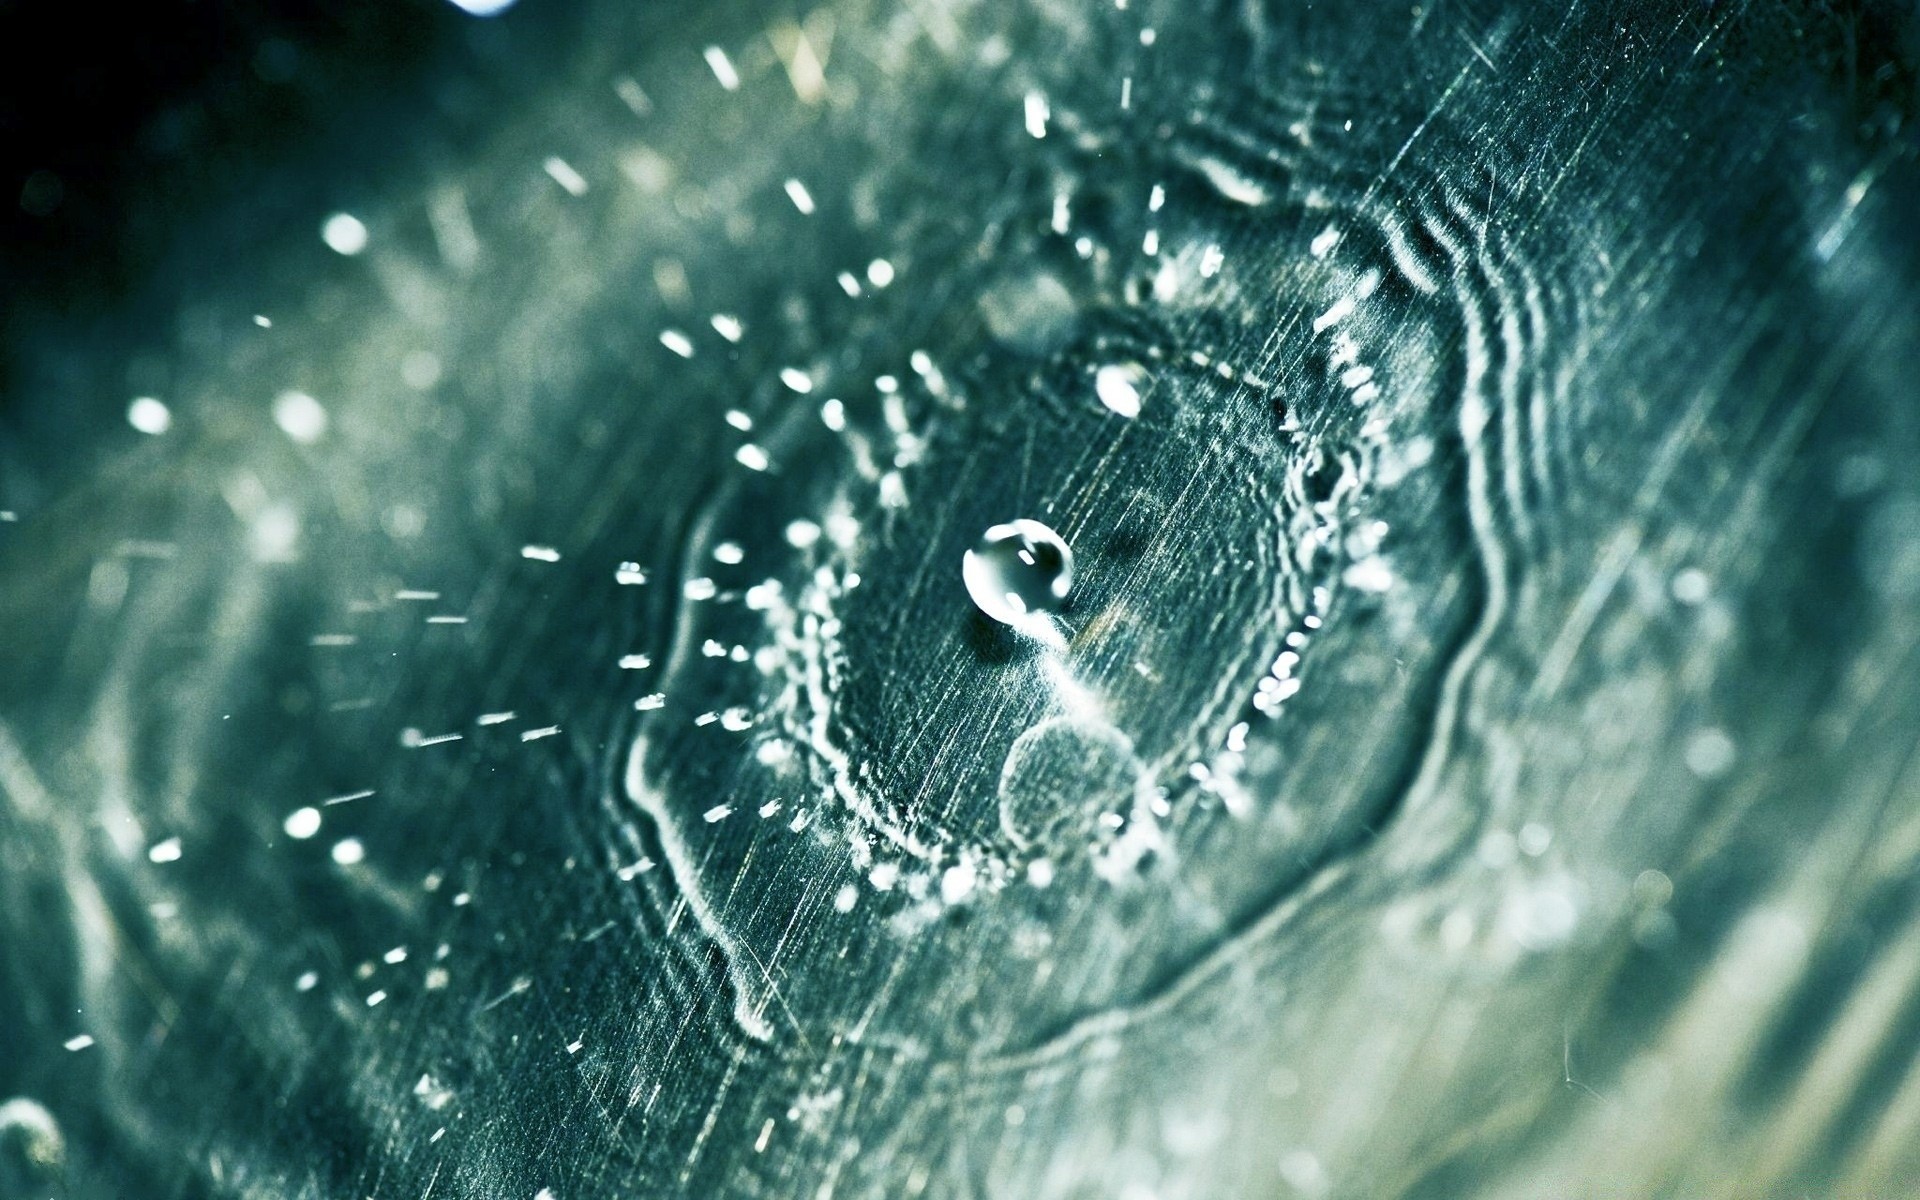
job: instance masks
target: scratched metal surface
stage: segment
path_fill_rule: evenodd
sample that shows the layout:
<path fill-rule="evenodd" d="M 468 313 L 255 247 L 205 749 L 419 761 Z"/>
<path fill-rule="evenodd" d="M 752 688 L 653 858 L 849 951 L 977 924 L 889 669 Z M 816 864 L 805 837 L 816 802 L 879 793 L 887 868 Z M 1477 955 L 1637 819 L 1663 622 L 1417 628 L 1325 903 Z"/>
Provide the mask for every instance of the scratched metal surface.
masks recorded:
<path fill-rule="evenodd" d="M 603 11 L 454 52 L 426 77 L 443 101 L 271 176 L 310 205 L 296 236 L 249 236 L 244 203 L 178 221 L 162 263 L 124 304 L 16 323 L 0 563 L 0 1188 L 8 1197 L 1905 1196 L 1920 1178 L 1920 775 L 1920 533 L 1914 19 L 1892 8 L 1786 4 L 845 3 L 814 10 Z M 983 528 L 1018 516 L 1046 520 L 1075 548 L 1076 583 L 1057 646 L 1019 637 L 973 612 L 958 565 Z M 364 224 L 365 249 L 339 254 L 317 232 L 336 210 Z M 165 405 L 165 434 L 126 428 L 133 395 Z"/>

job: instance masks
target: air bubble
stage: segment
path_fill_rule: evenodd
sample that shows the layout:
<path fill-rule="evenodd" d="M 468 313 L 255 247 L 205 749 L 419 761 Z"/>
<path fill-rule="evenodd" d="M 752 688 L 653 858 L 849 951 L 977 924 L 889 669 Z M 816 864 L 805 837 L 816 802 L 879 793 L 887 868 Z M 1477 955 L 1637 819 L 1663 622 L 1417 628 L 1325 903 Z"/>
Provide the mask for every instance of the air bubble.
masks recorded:
<path fill-rule="evenodd" d="M 1033 520 L 1021 519 L 988 528 L 975 548 L 966 553 L 961 573 L 970 597 L 984 614 L 1015 629 L 1028 628 L 1039 614 L 1058 612 L 1065 605 L 1072 583 L 1072 552 L 1063 539 L 1048 526 Z"/>

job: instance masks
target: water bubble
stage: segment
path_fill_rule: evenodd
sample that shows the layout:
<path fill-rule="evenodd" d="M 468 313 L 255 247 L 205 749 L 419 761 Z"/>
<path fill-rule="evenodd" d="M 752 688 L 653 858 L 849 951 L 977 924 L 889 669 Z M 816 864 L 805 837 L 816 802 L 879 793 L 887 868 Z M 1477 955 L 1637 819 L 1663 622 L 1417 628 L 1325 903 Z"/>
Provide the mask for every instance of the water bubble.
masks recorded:
<path fill-rule="evenodd" d="M 1056 612 L 1065 605 L 1072 582 L 1072 552 L 1062 538 L 1046 525 L 1026 518 L 990 527 L 963 560 L 963 580 L 971 598 L 983 613 L 1001 623 L 1017 629 L 1030 626 L 1037 614 Z"/>

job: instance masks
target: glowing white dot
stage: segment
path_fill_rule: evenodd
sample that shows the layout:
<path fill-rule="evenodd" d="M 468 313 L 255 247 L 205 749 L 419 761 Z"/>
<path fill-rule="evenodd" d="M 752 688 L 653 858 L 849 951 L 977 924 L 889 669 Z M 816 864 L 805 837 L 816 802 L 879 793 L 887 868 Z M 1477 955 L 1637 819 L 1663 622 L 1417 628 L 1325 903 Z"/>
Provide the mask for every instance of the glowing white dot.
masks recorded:
<path fill-rule="evenodd" d="M 363 844 L 358 838 L 346 838 L 338 842 L 332 847 L 331 856 L 335 862 L 341 865 L 355 865 L 365 860 L 365 849 Z"/>
<path fill-rule="evenodd" d="M 328 415 L 324 407 L 312 396 L 300 391 L 288 391 L 280 394 L 273 403 L 273 415 L 275 422 L 288 437 L 301 444 L 311 444 L 323 437 L 328 425 Z"/>
<path fill-rule="evenodd" d="M 718 562 L 730 565 L 736 565 L 742 562 L 744 558 L 743 548 L 736 543 L 730 542 L 723 542 L 715 547 L 712 552 L 713 558 Z"/>
<path fill-rule="evenodd" d="M 736 343 L 740 341 L 744 331 L 744 326 L 738 318 L 728 314 L 714 314 L 709 321 L 715 331 L 727 341 Z"/>
<path fill-rule="evenodd" d="M 451 0 L 454 6 L 471 15 L 479 17 L 491 17 L 503 12 L 514 5 L 515 0 Z"/>
<path fill-rule="evenodd" d="M 95 1042 L 93 1036 L 81 1034 L 67 1040 L 64 1044 L 64 1048 L 71 1052 L 77 1052 L 93 1046 Z"/>
<path fill-rule="evenodd" d="M 131 426 L 140 432 L 151 435 L 162 435 L 170 429 L 172 420 L 170 410 L 164 403 L 152 397 L 137 397 L 128 407 L 127 418 Z"/>
<path fill-rule="evenodd" d="M 561 555 L 557 549 L 546 546 L 530 544 L 522 547 L 520 554 L 524 559 L 552 563 L 560 561 Z"/>
<path fill-rule="evenodd" d="M 866 272 L 869 282 L 876 288 L 884 288 L 890 285 L 895 278 L 895 270 L 891 263 L 884 259 L 876 259 L 869 263 Z"/>
<path fill-rule="evenodd" d="M 726 91 L 736 91 L 740 85 L 740 78 L 734 66 L 724 51 L 719 46 L 707 46 L 703 52 L 703 56 L 716 78 Z"/>
<path fill-rule="evenodd" d="M 786 193 L 798 211 L 803 215 L 812 215 L 816 209 L 814 200 L 809 191 L 801 181 L 789 178 L 784 185 Z"/>
<path fill-rule="evenodd" d="M 563 159 L 557 156 L 553 156 L 546 159 L 543 165 L 545 171 L 564 190 L 574 197 L 584 196 L 587 192 L 589 187 L 587 180 L 579 172 Z"/>
<path fill-rule="evenodd" d="M 822 531 L 816 523 L 803 519 L 791 522 L 785 529 L 785 535 L 789 544 L 799 549 L 805 549 L 817 543 Z"/>
<path fill-rule="evenodd" d="M 358 218 L 346 213 L 336 213 L 324 220 L 321 231 L 322 239 L 329 248 L 344 256 L 358 255 L 366 248 L 369 238 L 367 227 Z"/>
<path fill-rule="evenodd" d="M 171 837 L 149 847 L 148 855 L 150 861 L 157 864 L 174 862 L 182 857 L 182 843 L 178 837 Z"/>
<path fill-rule="evenodd" d="M 1028 133 L 1036 139 L 1046 137 L 1050 109 L 1046 97 L 1038 91 L 1031 91 L 1026 94 L 1024 101 L 1025 126 Z"/>
<path fill-rule="evenodd" d="M 1137 385 L 1140 372 L 1135 366 L 1107 365 L 1099 368 L 1095 377 L 1096 394 L 1103 405 L 1118 415 L 1129 418 L 1136 417 L 1141 410 L 1141 400 Z"/>
<path fill-rule="evenodd" d="M 805 372 L 793 367 L 781 369 L 780 376 L 781 380 L 788 388 L 797 393 L 804 394 L 811 392 L 813 383 L 809 375 Z"/>
<path fill-rule="evenodd" d="M 318 809 L 313 807 L 303 807 L 295 810 L 287 816 L 283 824 L 284 830 L 289 837 L 299 840 L 304 840 L 312 837 L 319 831 L 322 821 L 322 815 Z"/>
<path fill-rule="evenodd" d="M 743 466 L 755 471 L 767 471 L 770 466 L 770 461 L 764 450 L 750 442 L 738 448 L 735 454 L 736 460 Z"/>
<path fill-rule="evenodd" d="M 660 343 L 674 353 L 684 358 L 691 358 L 694 354 L 694 346 L 688 337 L 678 330 L 668 329 L 662 331 L 659 335 Z"/>
<path fill-rule="evenodd" d="M 944 901 L 951 904 L 963 900 L 973 892 L 977 881 L 976 871 L 972 863 L 964 861 L 946 869 L 941 878 L 941 894 Z"/>

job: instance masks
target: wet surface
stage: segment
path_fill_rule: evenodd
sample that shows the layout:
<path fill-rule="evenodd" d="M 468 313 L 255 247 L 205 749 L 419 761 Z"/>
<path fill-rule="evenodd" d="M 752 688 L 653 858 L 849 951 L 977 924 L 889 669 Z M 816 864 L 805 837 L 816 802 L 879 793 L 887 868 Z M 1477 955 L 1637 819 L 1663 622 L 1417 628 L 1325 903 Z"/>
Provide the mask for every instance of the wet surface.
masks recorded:
<path fill-rule="evenodd" d="M 37 311 L 13 327 L 0 580 L 9 629 L 0 695 L 0 1182 L 24 1195 L 279 1196 L 1895 1196 L 1916 1176 L 1920 687 L 1920 434 L 1910 370 L 1920 346 L 1912 18 L 1810 5 L 1352 6 L 1037 2 L 634 14 L 610 5 L 586 34 L 513 11 L 428 71 L 432 136 L 309 163 L 298 231 L 247 235 L 244 204 L 179 222 L 149 286 L 97 312 Z M 1040 520 L 1072 550 L 1072 589 L 1038 625 L 990 619 L 962 578 L 987 529 Z"/>

